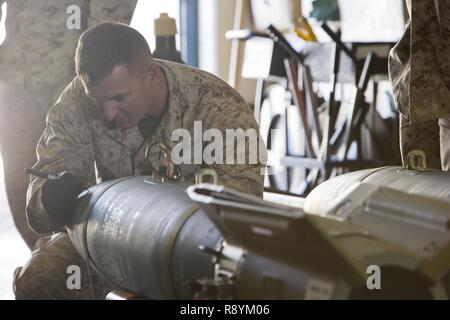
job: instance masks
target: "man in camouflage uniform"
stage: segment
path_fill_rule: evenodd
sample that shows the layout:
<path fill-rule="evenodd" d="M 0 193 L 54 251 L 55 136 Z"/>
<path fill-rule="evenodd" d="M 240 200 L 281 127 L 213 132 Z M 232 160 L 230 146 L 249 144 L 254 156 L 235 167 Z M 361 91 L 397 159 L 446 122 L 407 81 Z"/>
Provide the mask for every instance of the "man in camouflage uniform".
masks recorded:
<path fill-rule="evenodd" d="M 153 59 L 145 39 L 134 29 L 119 24 L 105 23 L 90 29 L 80 37 L 76 55 L 78 76 L 69 84 L 47 116 L 46 127 L 37 147 L 38 161 L 34 168 L 49 173 L 69 172 L 73 174 L 68 185 L 75 180 L 85 188 L 96 181 L 94 173 L 104 181 L 115 178 L 149 173 L 148 161 L 156 165 L 162 153 L 150 147 L 161 143 L 173 151 L 180 141 L 171 135 L 176 129 L 185 129 L 195 138 L 195 121 L 201 121 L 202 130 L 215 129 L 225 137 L 227 129 L 240 129 L 255 133 L 256 140 L 235 138 L 223 144 L 223 160 L 208 164 L 204 161 L 196 164 L 191 162 L 181 164 L 182 180 L 194 182 L 196 172 L 201 168 L 212 168 L 218 173 L 218 183 L 246 193 L 262 196 L 266 150 L 258 132 L 258 127 L 251 110 L 242 97 L 226 83 L 209 73 L 180 64 Z M 15 287 L 16 298 L 103 298 L 110 286 L 94 273 L 90 278 L 84 263 L 75 251 L 66 233 L 58 233 L 51 239 L 46 238 L 38 247 L 30 261 L 16 276 Z M 54 183 L 32 176 L 27 195 L 27 213 L 30 225 L 40 234 L 62 229 L 66 220 L 64 210 L 53 210 L 49 204 L 65 198 L 63 187 L 52 188 L 56 196 L 46 199 L 46 185 Z M 81 291 L 73 292 L 66 287 L 67 267 L 74 264 L 81 267 L 82 280 Z M 235 154 L 226 152 L 239 150 L 236 144 L 245 145 L 244 164 L 236 164 Z M 251 160 L 254 152 L 259 153 L 255 162 Z M 63 206 L 71 200 L 63 200 Z"/>
<path fill-rule="evenodd" d="M 32 249 L 38 237 L 27 224 L 25 213 L 25 198 L 27 182 L 23 169 L 36 163 L 35 147 L 38 139 L 44 129 L 45 115 L 62 90 L 74 76 L 73 55 L 79 35 L 89 25 L 93 25 L 105 20 L 130 22 L 137 0 L 40 0 L 36 1 L 24 0 L 0 0 L 0 5 L 7 3 L 6 26 L 6 39 L 0 46 L 0 144 L 3 160 L 7 196 L 15 224 L 28 246 Z M 69 29 L 67 22 L 71 21 L 74 11 L 66 10 L 75 4 L 80 10 L 80 29 Z M 5 17 L 5 13 L 1 11 L 0 16 Z"/>
<path fill-rule="evenodd" d="M 418 0 L 408 4 L 408 10 L 410 17 L 405 31 L 401 39 L 391 51 L 389 65 L 390 75 L 397 107 L 400 114 L 400 141 L 403 161 L 405 165 L 407 153 L 415 148 L 425 151 L 428 167 L 450 171 L 450 2 L 443 0 Z"/>

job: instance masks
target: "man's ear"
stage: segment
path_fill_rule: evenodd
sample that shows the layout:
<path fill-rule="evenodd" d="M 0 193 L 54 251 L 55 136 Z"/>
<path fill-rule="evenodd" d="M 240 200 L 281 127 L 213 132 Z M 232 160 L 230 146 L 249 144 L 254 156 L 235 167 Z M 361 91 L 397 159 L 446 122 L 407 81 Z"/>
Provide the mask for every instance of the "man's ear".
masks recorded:
<path fill-rule="evenodd" d="M 160 77 L 161 72 L 160 67 L 157 63 L 151 63 L 147 68 L 146 72 L 146 76 L 147 76 L 149 80 L 154 81 L 154 80 L 158 80 Z"/>

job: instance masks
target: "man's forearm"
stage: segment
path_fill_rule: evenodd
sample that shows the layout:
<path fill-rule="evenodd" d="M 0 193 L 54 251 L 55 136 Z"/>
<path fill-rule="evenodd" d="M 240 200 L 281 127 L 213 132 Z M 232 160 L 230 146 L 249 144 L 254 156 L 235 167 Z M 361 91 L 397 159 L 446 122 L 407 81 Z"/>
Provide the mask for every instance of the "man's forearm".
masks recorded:
<path fill-rule="evenodd" d="M 40 178 L 33 177 L 30 182 L 28 189 L 27 197 L 26 212 L 28 223 L 33 230 L 39 234 L 45 234 L 53 231 L 50 220 L 42 204 L 41 199 L 41 190 L 44 180 Z"/>

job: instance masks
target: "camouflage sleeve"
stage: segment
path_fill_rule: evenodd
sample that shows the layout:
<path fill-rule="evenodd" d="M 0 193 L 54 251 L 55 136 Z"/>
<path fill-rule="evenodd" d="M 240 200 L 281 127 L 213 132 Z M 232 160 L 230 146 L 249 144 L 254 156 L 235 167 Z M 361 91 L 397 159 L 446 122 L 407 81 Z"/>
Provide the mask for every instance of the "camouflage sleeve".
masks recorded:
<path fill-rule="evenodd" d="M 447 118 L 450 114 L 450 108 L 448 103 L 450 92 L 450 48 L 449 44 L 450 22 L 448 18 L 450 11 L 450 2 L 441 0 L 437 1 L 412 1 L 411 18 L 401 39 L 391 51 L 389 59 L 389 71 L 395 100 L 398 111 L 413 125 L 441 118 Z"/>
<path fill-rule="evenodd" d="M 94 0 L 90 2 L 90 15 L 88 21 L 88 25 L 91 26 L 106 21 L 114 21 L 121 22 L 126 24 L 130 23 L 138 0 Z"/>
<path fill-rule="evenodd" d="M 267 154 L 267 150 L 259 133 L 259 129 L 253 114 L 250 108 L 243 98 L 236 94 L 224 99 L 222 98 L 217 98 L 209 103 L 218 106 L 212 108 L 205 120 L 204 129 L 217 129 L 221 131 L 223 138 L 223 159 L 222 163 L 210 161 L 211 165 L 203 165 L 203 167 L 209 167 L 215 170 L 218 174 L 218 183 L 245 193 L 261 197 L 263 196 L 265 166 Z M 204 152 L 204 162 L 208 161 L 205 157 L 209 152 Z"/>
<path fill-rule="evenodd" d="M 71 172 L 79 181 L 84 186 L 88 185 L 94 174 L 94 156 L 92 138 L 92 131 L 81 106 L 83 102 L 72 90 L 72 83 L 64 92 L 53 108 L 51 108 L 47 116 L 45 129 L 38 143 L 36 151 L 38 161 L 33 167 L 34 169 L 53 174 L 55 174 L 65 171 Z M 41 234 L 53 231 L 53 225 L 41 203 L 41 187 L 44 181 L 44 179 L 31 176 L 27 192 L 27 202 L 26 211 L 29 224 L 36 232 Z"/>
<path fill-rule="evenodd" d="M 398 112 L 408 119 L 410 119 L 410 112 L 409 108 L 410 104 L 410 89 L 409 85 L 410 83 L 411 63 L 410 50 L 410 30 L 411 24 L 408 20 L 404 33 L 398 43 L 391 49 L 389 57 L 389 74 L 396 106 Z"/>

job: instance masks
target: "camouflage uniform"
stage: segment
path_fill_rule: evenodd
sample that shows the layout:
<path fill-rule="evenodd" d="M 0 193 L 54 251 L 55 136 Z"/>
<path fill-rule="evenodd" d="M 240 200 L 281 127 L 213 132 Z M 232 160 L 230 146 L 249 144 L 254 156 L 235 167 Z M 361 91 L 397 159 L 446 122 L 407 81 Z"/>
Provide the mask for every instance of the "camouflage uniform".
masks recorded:
<path fill-rule="evenodd" d="M 426 153 L 428 166 L 437 169 L 450 170 L 450 135 L 448 127 L 448 120 L 450 116 L 450 2 L 442 0 L 413 0 L 410 9 L 410 19 L 407 24 L 406 29 L 401 39 L 391 51 L 389 63 L 389 70 L 397 107 L 400 114 L 400 130 L 402 158 L 412 149 L 422 149 Z"/>
<path fill-rule="evenodd" d="M 145 157 L 145 147 L 161 142 L 173 150 L 178 141 L 172 141 L 171 134 L 175 129 L 184 128 L 194 137 L 194 121 L 202 121 L 203 132 L 210 127 L 220 130 L 224 136 L 226 129 L 254 129 L 257 134 L 257 144 L 261 143 L 261 153 L 265 156 L 252 165 L 250 162 L 249 141 L 245 142 L 245 164 L 181 164 L 183 180 L 194 182 L 196 172 L 203 167 L 209 167 L 217 170 L 219 183 L 246 193 L 262 196 L 263 191 L 264 165 L 266 150 L 258 132 L 258 127 L 251 110 L 242 97 L 226 83 L 209 73 L 180 64 L 157 60 L 167 79 L 169 94 L 168 106 L 161 120 L 147 140 L 145 140 L 137 127 L 124 131 L 117 129 L 110 129 L 105 125 L 100 108 L 95 102 L 86 96 L 80 79 L 75 78 L 64 91 L 56 104 L 48 113 L 46 128 L 37 146 L 38 162 L 33 168 L 52 173 L 68 171 L 74 174 L 84 186 L 89 186 L 95 179 L 94 174 L 95 170 L 103 181 L 131 175 L 148 174 L 149 169 Z M 39 233 L 52 231 L 52 224 L 42 206 L 40 198 L 43 179 L 34 177 L 30 181 L 27 197 L 27 212 L 30 225 Z M 29 286 L 25 291 L 33 292 L 35 286 L 39 293 L 46 277 L 48 283 L 56 282 L 60 284 L 66 281 L 65 274 L 62 278 L 49 280 L 48 269 L 58 265 L 62 271 L 67 265 L 67 259 L 61 263 L 53 258 L 51 267 L 46 263 L 33 269 L 42 271 L 39 281 L 34 281 L 32 273 L 28 275 L 28 281 L 23 281 L 23 286 Z M 65 238 L 60 241 L 65 243 L 55 252 L 67 250 L 67 252 L 73 251 L 72 244 Z M 159 160 L 160 152 L 149 152 L 149 161 Z M 223 156 L 228 157 L 224 149 Z M 67 296 L 62 292 L 61 297 Z"/>
<path fill-rule="evenodd" d="M 38 240 L 36 244 L 36 250 L 34 250 L 31 257 L 25 266 L 21 268 L 17 268 L 14 277 L 14 291 L 16 295 L 16 299 L 28 299 L 39 300 L 43 299 L 62 300 L 75 299 L 79 300 L 94 299 L 104 299 L 110 290 L 108 283 L 100 276 L 95 273 L 78 253 L 73 246 L 69 245 L 70 241 L 66 232 L 59 232 L 50 237 L 43 237 Z M 78 266 L 80 269 L 80 288 L 69 289 L 67 285 L 67 281 L 71 275 L 69 266 Z"/>
<path fill-rule="evenodd" d="M 25 215 L 25 197 L 27 182 L 23 169 L 36 163 L 35 147 L 38 139 L 44 129 L 45 115 L 64 87 L 70 82 L 74 75 L 74 63 L 73 56 L 78 38 L 85 27 L 103 20 L 119 20 L 125 22 L 130 22 L 137 0 L 40 0 L 36 1 L 22 0 L 0 0 L 0 4 L 7 2 L 6 31 L 8 36 L 0 46 L 0 143 L 3 158 L 7 195 L 16 226 L 29 247 L 32 248 L 37 236 L 28 226 Z M 80 8 L 81 20 L 81 30 L 68 30 L 66 23 L 71 14 L 66 12 L 67 8 L 72 5 L 76 5 Z"/>

